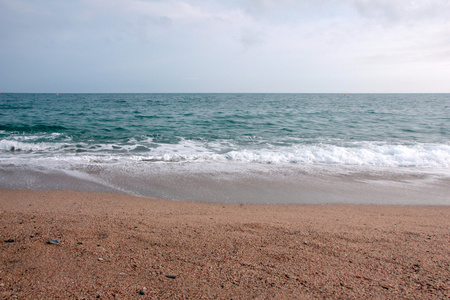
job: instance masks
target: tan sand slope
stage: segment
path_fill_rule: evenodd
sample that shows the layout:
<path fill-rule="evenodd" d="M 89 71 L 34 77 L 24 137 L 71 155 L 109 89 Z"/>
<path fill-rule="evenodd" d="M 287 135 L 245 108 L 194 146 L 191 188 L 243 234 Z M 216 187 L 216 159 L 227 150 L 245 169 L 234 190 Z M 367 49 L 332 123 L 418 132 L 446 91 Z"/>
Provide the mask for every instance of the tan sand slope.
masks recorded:
<path fill-rule="evenodd" d="M 345 206 L 341 205 L 248 205 L 177 202 L 135 197 L 118 194 L 83 193 L 68 191 L 18 191 L 0 190 L 0 299 L 98 298 L 107 299 L 229 299 L 382 298 L 448 299 L 450 271 L 450 207 Z M 46 244 L 55 238 L 60 244 Z"/>

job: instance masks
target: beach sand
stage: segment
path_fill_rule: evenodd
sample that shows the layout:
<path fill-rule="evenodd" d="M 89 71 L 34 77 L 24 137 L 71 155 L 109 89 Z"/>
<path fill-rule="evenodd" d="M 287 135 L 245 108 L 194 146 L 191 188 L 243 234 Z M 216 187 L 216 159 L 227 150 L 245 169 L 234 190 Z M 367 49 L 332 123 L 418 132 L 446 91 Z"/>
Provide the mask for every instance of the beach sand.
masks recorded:
<path fill-rule="evenodd" d="M 450 271 L 450 207 L 335 205 L 283 205 L 223 204 L 171 201 L 136 197 L 120 194 L 85 193 L 70 191 L 48 191 L 0 190 L 0 299 L 100 298 L 105 299 L 305 299 L 311 298 L 378 299 L 412 298 L 417 299 L 448 299 L 450 295 L 449 285 Z M 58 244 L 48 244 L 48 240 L 58 240 Z"/>

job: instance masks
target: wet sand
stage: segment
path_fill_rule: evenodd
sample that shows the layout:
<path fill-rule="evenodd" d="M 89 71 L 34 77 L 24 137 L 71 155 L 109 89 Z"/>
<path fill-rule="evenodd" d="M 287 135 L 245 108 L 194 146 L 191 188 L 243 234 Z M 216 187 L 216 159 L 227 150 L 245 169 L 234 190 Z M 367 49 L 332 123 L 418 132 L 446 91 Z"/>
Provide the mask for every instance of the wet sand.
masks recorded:
<path fill-rule="evenodd" d="M 105 299 L 287 299 L 330 298 L 360 299 L 365 298 L 388 299 L 403 298 L 426 299 L 448 299 L 450 271 L 450 206 L 300 205 L 219 204 L 160 200 L 119 194 L 86 193 L 70 191 L 50 191 L 0 190 L 0 299 L 100 298 Z M 57 244 L 47 244 L 51 240 L 57 240 Z"/>

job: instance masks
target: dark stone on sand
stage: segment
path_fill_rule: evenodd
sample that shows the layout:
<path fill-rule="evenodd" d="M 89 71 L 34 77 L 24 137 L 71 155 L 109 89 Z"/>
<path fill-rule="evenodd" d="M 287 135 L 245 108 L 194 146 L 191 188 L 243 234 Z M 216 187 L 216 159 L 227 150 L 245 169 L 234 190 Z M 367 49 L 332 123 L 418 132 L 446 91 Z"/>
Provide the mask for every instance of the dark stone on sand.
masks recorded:
<path fill-rule="evenodd" d="M 174 275 L 166 275 L 164 276 L 170 279 L 176 279 L 176 276 Z"/>
<path fill-rule="evenodd" d="M 3 242 L 9 243 L 12 243 L 16 241 L 13 239 L 8 239 Z"/>
<path fill-rule="evenodd" d="M 144 290 L 140 290 L 139 294 L 142 295 L 146 294 L 145 293 L 145 291 Z"/>
<path fill-rule="evenodd" d="M 59 240 L 53 239 L 55 240 L 50 240 L 46 243 L 48 244 L 52 244 L 59 245 Z"/>

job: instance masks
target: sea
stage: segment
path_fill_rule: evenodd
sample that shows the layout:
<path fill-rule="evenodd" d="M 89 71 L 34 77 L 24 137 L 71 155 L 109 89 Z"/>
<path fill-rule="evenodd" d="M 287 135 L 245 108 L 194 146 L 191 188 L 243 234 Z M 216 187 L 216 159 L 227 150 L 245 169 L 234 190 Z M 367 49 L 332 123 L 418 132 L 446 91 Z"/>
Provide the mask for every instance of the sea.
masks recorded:
<path fill-rule="evenodd" d="M 0 189 L 66 190 L 114 192 L 176 200 L 201 201 L 221 203 L 318 204 L 450 205 L 450 94 L 169 94 L 34 94 L 0 93 Z"/>

